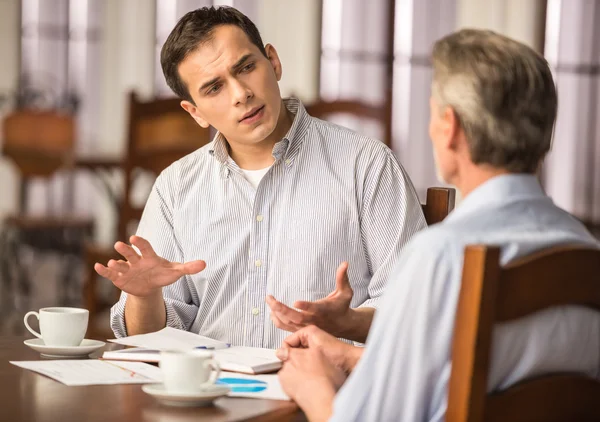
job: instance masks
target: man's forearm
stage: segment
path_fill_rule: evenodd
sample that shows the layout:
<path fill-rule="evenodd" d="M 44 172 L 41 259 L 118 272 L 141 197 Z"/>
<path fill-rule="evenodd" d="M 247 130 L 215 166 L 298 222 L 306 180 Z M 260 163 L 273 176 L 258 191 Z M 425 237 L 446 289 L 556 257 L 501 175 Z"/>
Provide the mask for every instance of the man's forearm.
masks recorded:
<path fill-rule="evenodd" d="M 375 312 L 375 308 L 367 307 L 351 309 L 348 317 L 345 322 L 346 328 L 343 333 L 342 337 L 346 339 L 361 343 L 365 343 L 372 323 Z"/>
<path fill-rule="evenodd" d="M 309 422 L 325 422 L 329 420 L 333 412 L 333 402 L 335 398 L 335 390 L 330 386 L 315 386 L 310 395 L 304 397 L 300 396 L 295 398 L 296 402 L 303 410 Z"/>
<path fill-rule="evenodd" d="M 166 312 L 164 300 L 162 294 L 162 289 L 158 289 L 157 294 L 145 297 L 138 297 L 130 295 L 127 296 L 125 308 L 125 323 L 128 336 L 132 335 L 143 334 L 160 330 L 166 326 Z"/>

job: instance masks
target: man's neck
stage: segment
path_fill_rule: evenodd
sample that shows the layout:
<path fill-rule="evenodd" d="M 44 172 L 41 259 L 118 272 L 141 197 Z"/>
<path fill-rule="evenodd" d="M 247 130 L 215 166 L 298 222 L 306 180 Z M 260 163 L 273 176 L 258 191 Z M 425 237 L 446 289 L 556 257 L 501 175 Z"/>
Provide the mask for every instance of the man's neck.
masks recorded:
<path fill-rule="evenodd" d="M 507 170 L 484 165 L 474 165 L 462 169 L 457 176 L 451 183 L 455 185 L 459 191 L 463 199 L 465 198 L 475 189 L 491 179 L 500 175 L 511 173 Z"/>
<path fill-rule="evenodd" d="M 250 170 L 256 170 L 263 169 L 272 165 L 275 159 L 272 154 L 274 145 L 282 139 L 287 133 L 292 125 L 294 117 L 292 113 L 288 111 L 282 100 L 280 113 L 276 127 L 272 133 L 260 143 L 252 145 L 241 145 L 237 144 L 233 146 L 229 143 L 229 155 L 241 169 Z"/>

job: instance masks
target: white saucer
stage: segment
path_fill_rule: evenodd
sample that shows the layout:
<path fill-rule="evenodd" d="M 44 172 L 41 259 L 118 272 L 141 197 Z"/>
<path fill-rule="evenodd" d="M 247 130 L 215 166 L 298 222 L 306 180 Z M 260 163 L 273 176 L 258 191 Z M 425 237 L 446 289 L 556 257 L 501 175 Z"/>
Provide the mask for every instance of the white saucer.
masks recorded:
<path fill-rule="evenodd" d="M 167 405 L 180 406 L 195 406 L 200 407 L 209 405 L 217 398 L 227 395 L 231 389 L 227 386 L 223 385 L 213 385 L 204 389 L 203 391 L 195 393 L 180 393 L 168 392 L 165 388 L 164 384 L 146 384 L 142 386 L 142 390 L 155 398 L 159 401 Z"/>
<path fill-rule="evenodd" d="M 79 346 L 48 346 L 44 344 L 43 340 L 39 338 L 29 339 L 24 341 L 24 344 L 41 353 L 42 358 L 43 357 L 55 359 L 74 358 L 84 358 L 93 352 L 104 346 L 106 342 L 98 341 L 99 340 L 84 339 Z"/>

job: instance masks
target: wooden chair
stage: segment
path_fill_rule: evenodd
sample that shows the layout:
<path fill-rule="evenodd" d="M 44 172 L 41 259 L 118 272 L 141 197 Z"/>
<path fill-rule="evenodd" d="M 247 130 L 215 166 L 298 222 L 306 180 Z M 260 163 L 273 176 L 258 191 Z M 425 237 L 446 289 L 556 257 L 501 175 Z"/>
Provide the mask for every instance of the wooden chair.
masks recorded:
<path fill-rule="evenodd" d="M 209 130 L 199 126 L 180 105 L 180 100 L 175 98 L 161 99 L 145 102 L 140 101 L 135 93 L 130 93 L 127 155 L 123 163 L 123 169 L 125 181 L 115 239 L 126 242 L 135 231 L 135 226 L 141 217 L 143 208 L 134 204 L 131 197 L 136 174 L 141 171 L 146 171 L 156 175 L 175 161 L 203 146 L 210 141 Z M 90 336 L 101 337 L 111 334 L 106 320 L 99 326 L 96 320 L 101 311 L 113 305 L 118 298 L 120 292 L 114 287 L 114 293 L 107 303 L 101 299 L 96 285 L 97 275 L 93 267 L 96 262 L 105 264 L 111 259 L 123 259 L 113 248 L 104 248 L 89 244 L 86 248 L 86 279 L 84 287 L 84 304 L 90 313 Z"/>
<path fill-rule="evenodd" d="M 15 110 L 5 117 L 2 124 L 3 140 L 2 154 L 16 166 L 20 175 L 20 194 L 18 212 L 5 218 L 2 236 L 2 281 L 12 292 L 5 295 L 15 297 L 15 293 L 20 292 L 23 300 L 27 300 L 32 282 L 29 278 L 27 268 L 20 262 L 19 251 L 24 244 L 36 252 L 57 252 L 62 258 L 60 304 L 67 304 L 69 292 L 79 285 L 74 261 L 81 260 L 81 253 L 83 242 L 93 234 L 93 221 L 91 217 L 84 217 L 55 212 L 57 198 L 49 191 L 46 196 L 46 210 L 44 214 L 34 216 L 28 215 L 27 196 L 29 183 L 36 178 L 48 181 L 60 170 L 68 170 L 72 168 L 72 160 L 75 143 L 75 122 L 73 116 L 55 111 L 24 110 Z M 68 195 L 72 195 L 67 187 L 63 201 L 63 209 L 71 206 Z"/>
<path fill-rule="evenodd" d="M 390 109 L 386 106 L 374 106 L 359 101 L 343 100 L 329 102 L 320 100 L 313 103 L 304 105 L 308 115 L 321 119 L 335 122 L 337 116 L 351 116 L 362 121 L 375 121 L 380 123 L 383 128 L 383 140 L 386 145 L 391 145 Z"/>
<path fill-rule="evenodd" d="M 600 382 L 582 375 L 568 374 L 553 374 L 521 382 L 504 391 L 487 394 L 486 390 L 493 328 L 494 324 L 516 319 L 550 307 L 565 305 L 586 305 L 600 312 L 600 251 L 578 247 L 563 247 L 549 249 L 520 260 L 504 268 L 499 266 L 500 248 L 477 245 L 466 247 L 461 290 L 458 303 L 452 352 L 452 365 L 446 422 L 494 422 L 498 421 L 533 422 L 600 421 Z"/>
<path fill-rule="evenodd" d="M 427 224 L 432 225 L 443 221 L 450 212 L 454 209 L 455 203 L 455 189 L 451 188 L 433 187 L 427 189 L 427 194 L 426 203 L 422 205 L 423 210 Z"/>
<path fill-rule="evenodd" d="M 305 105 L 306 110 L 308 114 L 314 117 L 320 118 L 325 120 L 328 116 L 335 114 L 348 114 L 375 120 L 381 120 L 385 117 L 386 107 L 378 107 L 366 104 L 359 101 L 344 100 L 329 102 L 320 100 L 313 103 Z"/>

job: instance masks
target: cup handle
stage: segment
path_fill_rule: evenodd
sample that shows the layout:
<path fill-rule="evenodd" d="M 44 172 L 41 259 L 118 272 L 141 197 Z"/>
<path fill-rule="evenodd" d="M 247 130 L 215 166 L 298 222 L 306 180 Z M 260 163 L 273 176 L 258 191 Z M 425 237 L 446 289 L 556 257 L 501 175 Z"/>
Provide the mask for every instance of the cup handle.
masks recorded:
<path fill-rule="evenodd" d="M 211 359 L 204 362 L 204 366 L 205 368 L 210 366 L 212 369 L 211 375 L 209 379 L 205 384 L 205 385 L 209 385 L 214 384 L 216 383 L 221 371 L 220 366 L 216 360 L 212 359 Z"/>
<path fill-rule="evenodd" d="M 24 317 L 24 323 L 29 332 L 30 332 L 34 335 L 39 338 L 42 338 L 41 334 L 33 330 L 28 323 L 28 318 L 33 315 L 39 320 L 40 317 L 38 312 L 33 311 L 29 311 Z"/>

